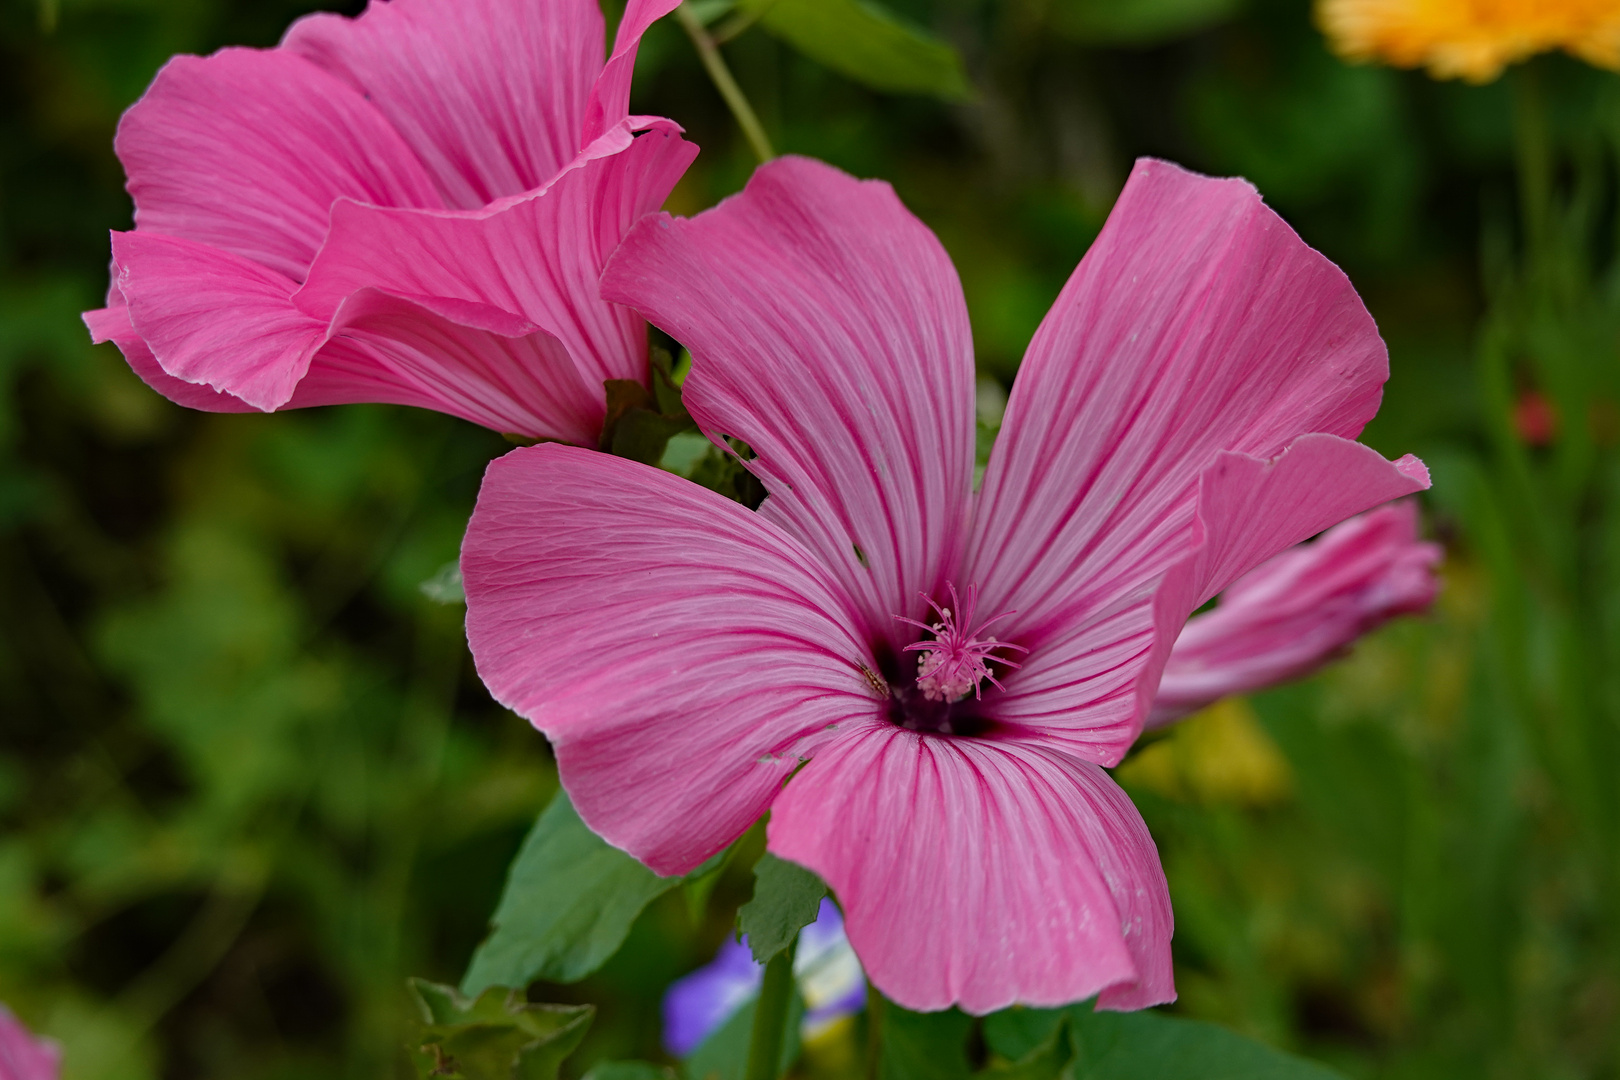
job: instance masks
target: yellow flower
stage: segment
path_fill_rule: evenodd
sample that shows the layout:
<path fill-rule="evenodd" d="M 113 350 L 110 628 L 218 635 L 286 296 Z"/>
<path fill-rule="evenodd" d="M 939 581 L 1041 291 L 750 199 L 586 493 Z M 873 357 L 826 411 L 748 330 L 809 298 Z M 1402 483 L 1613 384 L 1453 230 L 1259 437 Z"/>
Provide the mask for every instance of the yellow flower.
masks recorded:
<path fill-rule="evenodd" d="M 1620 0 L 1318 0 L 1317 19 L 1336 53 L 1353 61 L 1379 61 L 1401 67 L 1425 66 L 1436 79 L 1460 77 L 1479 84 L 1495 78 L 1505 66 L 1544 51 L 1561 48 L 1594 65 L 1620 71 Z"/>

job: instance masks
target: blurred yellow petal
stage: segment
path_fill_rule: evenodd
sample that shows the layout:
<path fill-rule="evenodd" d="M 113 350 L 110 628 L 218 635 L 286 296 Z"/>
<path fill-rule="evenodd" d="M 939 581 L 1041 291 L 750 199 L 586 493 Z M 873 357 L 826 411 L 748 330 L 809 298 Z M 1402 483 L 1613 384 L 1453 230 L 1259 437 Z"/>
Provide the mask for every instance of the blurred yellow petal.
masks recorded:
<path fill-rule="evenodd" d="M 1542 52 L 1561 48 L 1596 66 L 1620 70 L 1620 4 L 1613 0 L 1318 0 L 1317 19 L 1335 52 L 1348 60 L 1380 62 L 1400 67 L 1426 67 L 1434 78 L 1461 78 L 1480 84 L 1496 78 L 1505 66 Z"/>
<path fill-rule="evenodd" d="M 1116 775 L 1124 784 L 1143 787 L 1178 801 L 1247 806 L 1267 806 L 1287 800 L 1293 793 L 1293 774 L 1289 763 L 1261 725 L 1246 699 L 1233 697 L 1221 701 L 1179 723 L 1168 736 L 1145 747 L 1120 766 Z"/>

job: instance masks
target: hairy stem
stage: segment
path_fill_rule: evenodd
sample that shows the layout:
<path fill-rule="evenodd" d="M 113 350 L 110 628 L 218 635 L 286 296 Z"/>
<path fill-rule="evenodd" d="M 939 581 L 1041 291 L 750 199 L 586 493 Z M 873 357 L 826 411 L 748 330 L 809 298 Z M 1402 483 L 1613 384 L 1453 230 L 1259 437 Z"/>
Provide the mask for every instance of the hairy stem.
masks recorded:
<path fill-rule="evenodd" d="M 760 121 L 727 66 L 714 39 L 691 9 L 689 3 L 683 2 L 676 11 L 677 17 L 691 39 L 709 76 L 729 108 L 760 162 L 767 162 L 776 156 Z"/>

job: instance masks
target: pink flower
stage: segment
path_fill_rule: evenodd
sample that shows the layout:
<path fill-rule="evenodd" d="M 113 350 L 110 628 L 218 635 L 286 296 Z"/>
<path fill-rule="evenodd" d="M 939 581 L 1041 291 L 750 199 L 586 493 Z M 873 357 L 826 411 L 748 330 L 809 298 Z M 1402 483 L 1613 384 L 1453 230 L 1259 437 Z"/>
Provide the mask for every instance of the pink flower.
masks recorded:
<path fill-rule="evenodd" d="M 1342 273 L 1304 245 L 1244 181 L 1204 179 L 1162 162 L 1140 161 L 1110 218 L 1030 344 L 981 491 L 974 492 L 974 371 L 965 299 L 946 252 L 882 182 L 860 182 L 815 161 L 784 158 L 759 169 L 743 193 L 689 221 L 651 216 L 634 228 L 604 274 L 604 296 L 634 306 L 693 350 L 684 399 L 704 432 L 743 439 L 769 496 L 756 513 L 654 467 L 555 445 L 516 451 L 490 466 L 463 548 L 470 647 L 490 691 L 552 739 L 565 787 L 591 828 L 665 875 L 695 866 L 770 810 L 769 850 L 819 873 L 838 894 L 850 940 L 874 984 L 905 1007 L 986 1012 L 1019 1002 L 1050 1006 L 1099 994 L 1102 1008 L 1134 1009 L 1173 999 L 1170 902 L 1154 845 L 1138 813 L 1107 773 L 1139 734 L 1170 647 L 1189 614 L 1253 566 L 1345 517 L 1427 485 L 1420 461 L 1391 462 L 1351 440 L 1378 408 L 1388 360 L 1373 323 Z M 951 676 L 925 685 L 941 656 Z"/>
<path fill-rule="evenodd" d="M 659 207 L 696 152 L 670 120 L 627 116 L 630 77 L 640 36 L 676 0 L 631 0 L 604 67 L 602 19 L 595 0 L 376 0 L 355 20 L 323 13 L 300 19 L 274 50 L 226 49 L 206 58 L 175 56 L 120 122 L 116 143 L 136 206 L 136 230 L 112 234 L 113 276 L 107 306 L 84 316 L 96 341 L 114 340 L 142 379 L 180 404 L 215 412 L 355 402 L 390 402 L 428 407 L 519 436 L 595 444 L 605 413 L 604 379 L 647 379 L 646 326 L 635 314 L 598 298 L 602 264 L 637 218 Z"/>
<path fill-rule="evenodd" d="M 53 1041 L 34 1037 L 4 1005 L 0 1005 L 0 1080 L 57 1080 L 60 1070 L 61 1048 Z"/>
<path fill-rule="evenodd" d="M 1358 638 L 1398 616 L 1426 610 L 1439 590 L 1434 568 L 1443 555 L 1438 545 L 1418 540 L 1416 506 L 1405 502 L 1386 506 L 1341 523 L 1316 540 L 1284 552 L 1241 578 L 1224 592 L 1216 609 L 1191 619 L 1181 631 L 1164 670 L 1146 727 L 1161 727 L 1228 695 L 1253 692 L 1307 674 L 1337 656 Z"/>

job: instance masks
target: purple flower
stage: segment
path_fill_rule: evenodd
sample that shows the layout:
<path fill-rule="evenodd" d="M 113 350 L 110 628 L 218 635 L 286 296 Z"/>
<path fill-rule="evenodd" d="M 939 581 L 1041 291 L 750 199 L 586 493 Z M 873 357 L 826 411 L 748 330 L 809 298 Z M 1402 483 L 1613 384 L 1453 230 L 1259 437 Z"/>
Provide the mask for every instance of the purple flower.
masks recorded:
<path fill-rule="evenodd" d="M 665 1048 L 678 1057 L 687 1056 L 759 992 L 764 967 L 754 960 L 745 939 L 724 941 L 713 962 L 672 983 L 663 1002 Z M 837 1019 L 859 1012 L 865 1004 L 866 985 L 863 973 L 844 932 L 842 916 L 831 899 L 823 899 L 816 922 L 801 931 L 793 969 L 806 1007 L 802 1030 L 810 1037 Z"/>

